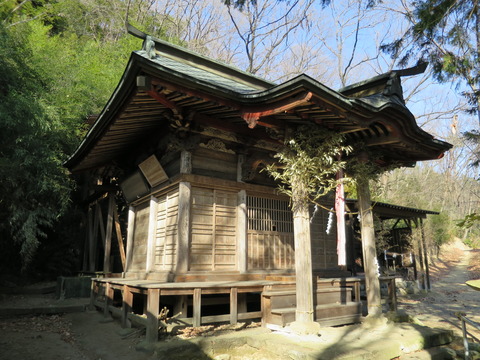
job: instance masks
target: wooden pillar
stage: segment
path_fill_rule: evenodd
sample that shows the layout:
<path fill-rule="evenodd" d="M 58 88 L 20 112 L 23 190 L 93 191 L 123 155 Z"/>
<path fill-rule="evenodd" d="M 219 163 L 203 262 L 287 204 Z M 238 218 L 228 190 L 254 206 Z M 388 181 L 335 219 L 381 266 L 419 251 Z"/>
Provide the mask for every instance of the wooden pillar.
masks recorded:
<path fill-rule="evenodd" d="M 396 288 L 395 277 L 392 278 L 388 280 L 388 295 L 389 301 L 390 311 L 397 311 L 397 305 Z"/>
<path fill-rule="evenodd" d="M 103 269 L 104 273 L 110 273 L 112 270 L 110 264 L 111 248 L 113 225 L 113 216 L 115 203 L 115 199 L 114 194 L 110 193 L 108 197 L 108 211 L 106 228 L 104 242 L 105 246 L 104 247 L 104 256 Z"/>
<path fill-rule="evenodd" d="M 88 309 L 92 311 L 95 310 L 95 305 L 98 294 L 99 288 L 98 283 L 93 279 L 92 278 L 91 283 L 90 301 Z"/>
<path fill-rule="evenodd" d="M 89 271 L 92 272 L 96 271 L 97 242 L 98 226 L 100 214 L 99 215 L 100 208 L 98 203 L 96 203 L 95 206 L 95 210 L 93 222 L 93 226 L 90 230 L 89 253 Z"/>
<path fill-rule="evenodd" d="M 246 160 L 246 156 L 243 154 L 239 154 L 237 160 L 237 182 L 244 182 L 243 179 L 243 166 Z"/>
<path fill-rule="evenodd" d="M 238 289 L 236 288 L 231 288 L 230 293 L 230 324 L 236 324 L 238 320 Z"/>
<path fill-rule="evenodd" d="M 180 155 L 181 156 L 180 163 L 180 173 L 185 174 L 190 174 L 192 171 L 191 152 L 183 150 Z"/>
<path fill-rule="evenodd" d="M 156 237 L 156 225 L 157 211 L 158 199 L 151 195 L 149 211 L 149 221 L 148 230 L 147 245 L 146 268 L 147 274 L 154 270 L 155 257 Z"/>
<path fill-rule="evenodd" d="M 425 273 L 426 273 L 425 269 L 424 260 L 423 249 L 423 245 L 420 237 L 417 242 L 418 254 L 419 265 L 418 280 L 418 285 L 420 289 L 426 289 L 426 278 Z M 408 224 L 411 227 L 410 221 Z"/>
<path fill-rule="evenodd" d="M 248 255 L 247 251 L 248 237 L 248 224 L 247 201 L 247 196 L 245 190 L 240 190 L 238 194 L 237 209 L 237 268 L 240 273 L 245 273 L 247 270 L 247 259 Z"/>
<path fill-rule="evenodd" d="M 160 289 L 148 289 L 147 300 L 147 318 L 146 337 L 146 341 L 151 343 L 158 341 L 159 320 L 158 315 L 159 317 L 160 299 Z"/>
<path fill-rule="evenodd" d="M 127 232 L 126 249 L 126 261 L 125 272 L 128 272 L 130 269 L 132 261 L 133 244 L 134 238 L 135 216 L 135 208 L 132 206 L 129 207 L 128 216 Z"/>
<path fill-rule="evenodd" d="M 197 327 L 201 326 L 201 288 L 196 288 L 194 289 L 193 298 L 193 327 Z"/>
<path fill-rule="evenodd" d="M 365 275 L 367 298 L 368 313 L 372 316 L 378 316 L 382 313 L 381 302 L 381 297 L 379 280 L 377 275 L 376 260 L 375 233 L 374 229 L 373 214 L 371 203 L 369 184 L 368 179 L 357 179 L 357 186 L 358 202 L 361 220 L 361 233 L 363 256 Z"/>
<path fill-rule="evenodd" d="M 129 286 L 125 285 L 123 286 L 122 297 L 122 307 L 121 322 L 121 326 L 124 328 L 130 328 L 131 324 L 128 318 L 128 314 L 132 311 L 133 299 L 133 294 Z"/>
<path fill-rule="evenodd" d="M 426 289 L 429 291 L 431 289 L 430 278 L 429 270 L 428 255 L 428 250 L 426 244 L 423 220 L 424 219 L 420 218 L 421 239 L 421 240 L 423 248 L 425 265 L 426 283 Z"/>
<path fill-rule="evenodd" d="M 190 231 L 191 194 L 191 184 L 188 182 L 180 182 L 179 185 L 178 220 L 178 240 L 176 258 L 176 273 L 187 273 L 189 266 L 189 253 Z"/>
<path fill-rule="evenodd" d="M 296 287 L 296 314 L 295 318 L 297 322 L 302 323 L 314 322 L 313 284 L 311 250 L 310 227 L 308 205 L 295 210 L 293 215 L 294 231 L 295 255 Z"/>
<path fill-rule="evenodd" d="M 87 217 L 87 234 L 85 247 L 84 262 L 84 270 L 92 272 L 95 270 L 94 267 L 93 256 L 94 258 L 93 248 L 92 244 L 94 243 L 93 226 L 94 222 L 93 217 L 93 213 L 92 208 L 89 207 Z"/>

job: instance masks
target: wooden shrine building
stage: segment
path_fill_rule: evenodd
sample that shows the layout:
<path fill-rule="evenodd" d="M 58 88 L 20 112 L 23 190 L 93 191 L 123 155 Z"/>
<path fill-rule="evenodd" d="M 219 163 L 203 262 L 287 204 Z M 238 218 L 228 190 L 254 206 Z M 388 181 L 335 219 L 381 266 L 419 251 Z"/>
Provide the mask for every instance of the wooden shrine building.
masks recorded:
<path fill-rule="evenodd" d="M 346 134 L 348 142 L 362 142 L 373 151 L 382 154 L 382 161 L 411 166 L 417 161 L 440 158 L 450 145 L 436 139 L 418 127 L 413 116 L 404 104 L 400 78 L 416 70 L 393 71 L 336 92 L 304 74 L 280 84 L 269 82 L 129 28 L 131 33 L 144 39 L 143 50 L 133 52 L 117 88 L 82 142 L 65 165 L 89 187 L 85 196 L 89 205 L 89 223 L 84 261 L 86 271 L 103 273 L 104 277 L 94 279 L 94 294 L 104 291 L 104 311 L 120 311 L 125 327 L 139 314 L 147 313 L 147 337 L 152 340 L 156 338 L 159 312 L 164 306 L 181 315 L 182 321 L 196 325 L 211 321 L 236 321 L 240 319 L 261 318 L 265 324 L 285 325 L 295 319 L 296 294 L 295 265 L 310 257 L 314 284 L 306 284 L 314 291 L 312 316 L 324 326 L 358 321 L 361 315 L 360 280 L 347 277 L 338 267 L 336 228 L 326 233 L 329 217 L 328 211 L 319 211 L 312 219 L 309 249 L 295 248 L 293 221 L 288 198 L 278 194 L 275 183 L 262 169 L 282 147 L 290 131 L 303 124 L 313 124 Z M 99 248 L 104 258 L 94 257 Z M 105 225 L 101 220 L 103 214 L 108 217 Z"/>

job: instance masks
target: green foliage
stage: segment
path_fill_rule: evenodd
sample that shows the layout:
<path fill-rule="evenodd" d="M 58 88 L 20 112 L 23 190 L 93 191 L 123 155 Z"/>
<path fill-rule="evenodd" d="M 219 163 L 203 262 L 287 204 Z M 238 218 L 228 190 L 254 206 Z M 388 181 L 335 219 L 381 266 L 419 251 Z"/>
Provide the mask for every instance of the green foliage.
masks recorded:
<path fill-rule="evenodd" d="M 338 160 L 341 156 L 350 152 L 351 148 L 343 144 L 345 136 L 314 125 L 306 125 L 298 128 L 293 135 L 286 142 L 284 150 L 275 155 L 279 163 L 268 165 L 266 169 L 271 176 L 280 183 L 280 191 L 291 198 L 293 211 L 308 206 L 309 202 L 317 203 L 320 197 L 327 195 L 337 186 L 336 174 L 344 168 L 346 162 Z"/>
<path fill-rule="evenodd" d="M 63 156 L 58 146 L 63 136 L 57 121 L 49 116 L 53 111 L 40 95 L 49 89 L 36 71 L 25 60 L 31 58 L 31 53 L 23 46 L 25 39 L 17 33 L 12 33 L 5 29 L 0 29 L 0 112 L 0 180 L 0 216 L 2 220 L 0 227 L 3 241 L 13 240 L 19 247 L 24 266 L 28 264 L 32 259 L 41 237 L 45 235 L 45 229 L 53 225 L 68 205 L 70 185 L 66 172 L 62 166 Z"/>
<path fill-rule="evenodd" d="M 441 214 L 429 217 L 427 224 L 426 223 L 427 230 L 431 235 L 433 242 L 436 246 L 440 246 L 447 243 L 451 241 L 455 235 L 455 227 L 452 220 L 450 218 L 447 213 L 439 213 Z"/>
<path fill-rule="evenodd" d="M 480 34 L 477 30 L 480 26 L 480 12 L 477 2 L 469 0 L 422 0 L 414 3 L 415 8 L 413 12 L 406 14 L 412 24 L 405 35 L 392 43 L 382 45 L 381 49 L 395 57 L 400 57 L 400 64 L 405 65 L 415 57 L 418 61 L 428 61 L 432 66 L 434 77 L 440 82 L 456 82 L 465 84 L 470 90 L 463 93 L 471 105 L 469 112 L 479 114 L 479 95 L 480 75 L 478 46 L 480 45 Z"/>
<path fill-rule="evenodd" d="M 475 225 L 479 220 L 480 222 L 480 214 L 477 214 L 476 211 L 465 216 L 465 218 L 461 220 L 461 221 L 457 223 L 457 226 L 463 228 L 470 228 Z"/>
<path fill-rule="evenodd" d="M 355 181 L 361 180 L 378 180 L 379 176 L 384 173 L 393 170 L 399 166 L 395 163 L 385 164 L 380 153 L 372 151 L 372 150 L 362 144 L 351 145 L 354 150 L 348 158 L 346 158 L 345 167 L 345 173 Z"/>
<path fill-rule="evenodd" d="M 132 51 L 141 49 L 141 40 L 127 35 L 125 24 L 127 19 L 143 30 L 160 37 L 164 31 L 156 25 L 155 16 L 149 1 L 125 2 L 114 0 L 60 0 L 25 1 L 7 0 L 0 2 L 0 113 L 0 123 L 2 127 L 0 134 L 0 227 L 2 262 L 5 268 L 23 266 L 24 271 L 30 265 L 45 271 L 59 270 L 69 263 L 69 271 L 74 271 L 75 260 L 79 258 L 79 208 L 69 201 L 72 184 L 62 164 L 72 152 L 86 131 L 86 117 L 100 112 L 114 90 Z"/>

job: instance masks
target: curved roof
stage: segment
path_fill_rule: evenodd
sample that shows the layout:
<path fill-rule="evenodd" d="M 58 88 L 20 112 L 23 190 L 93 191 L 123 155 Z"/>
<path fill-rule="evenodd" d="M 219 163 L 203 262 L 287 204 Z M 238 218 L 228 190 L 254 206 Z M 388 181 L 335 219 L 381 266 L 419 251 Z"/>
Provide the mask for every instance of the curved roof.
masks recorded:
<path fill-rule="evenodd" d="M 360 141 L 384 154 L 390 160 L 408 164 L 418 161 L 439 158 L 452 145 L 435 139 L 417 125 L 414 117 L 404 104 L 400 81 L 401 72 L 391 72 L 341 90 L 335 91 L 306 75 L 301 75 L 280 84 L 270 82 L 158 39 L 154 39 L 133 29 L 134 34 L 145 39 L 143 49 L 132 54 L 122 77 L 114 93 L 84 139 L 65 165 L 74 172 L 95 168 L 106 164 L 127 151 L 129 147 L 154 131 L 159 131 L 166 121 L 173 121 L 181 124 L 190 121 L 213 124 L 246 135 L 256 133 L 252 129 L 264 127 L 276 133 L 284 133 L 287 126 L 312 122 L 346 134 L 348 142 Z"/>

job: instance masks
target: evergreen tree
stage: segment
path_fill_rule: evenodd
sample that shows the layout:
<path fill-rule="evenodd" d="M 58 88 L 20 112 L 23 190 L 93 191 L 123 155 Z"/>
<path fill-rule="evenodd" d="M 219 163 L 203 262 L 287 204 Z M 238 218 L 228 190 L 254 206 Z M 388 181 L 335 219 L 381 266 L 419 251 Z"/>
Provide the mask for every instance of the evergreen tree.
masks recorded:
<path fill-rule="evenodd" d="M 478 116 L 480 120 L 480 8 L 476 1 L 468 0 L 422 0 L 414 3 L 414 10 L 406 13 L 411 25 L 403 37 L 392 43 L 383 45 L 381 49 L 396 57 L 402 53 L 401 66 L 415 58 L 419 61 L 427 61 L 432 65 L 434 76 L 440 82 L 455 82 L 460 86 L 467 87 L 462 93 L 467 99 L 470 105 L 469 112 Z"/>

